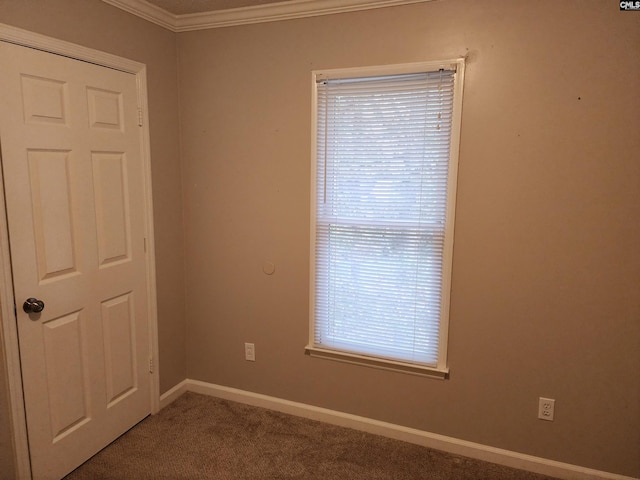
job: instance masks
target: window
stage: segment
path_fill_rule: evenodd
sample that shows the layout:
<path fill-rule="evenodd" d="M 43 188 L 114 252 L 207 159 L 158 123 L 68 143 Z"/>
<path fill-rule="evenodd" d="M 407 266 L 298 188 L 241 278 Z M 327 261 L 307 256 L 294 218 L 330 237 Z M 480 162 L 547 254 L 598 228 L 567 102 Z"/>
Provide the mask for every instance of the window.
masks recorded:
<path fill-rule="evenodd" d="M 464 60 L 446 62 L 313 72 L 314 100 L 314 150 L 312 170 L 311 275 L 310 340 L 307 350 L 310 355 L 443 378 L 448 374 L 446 357 L 457 160 Z"/>

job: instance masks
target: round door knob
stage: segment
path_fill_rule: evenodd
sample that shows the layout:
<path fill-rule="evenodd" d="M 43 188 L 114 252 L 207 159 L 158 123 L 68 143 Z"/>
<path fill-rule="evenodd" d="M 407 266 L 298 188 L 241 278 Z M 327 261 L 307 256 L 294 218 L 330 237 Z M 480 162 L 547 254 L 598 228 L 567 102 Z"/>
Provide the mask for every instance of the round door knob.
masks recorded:
<path fill-rule="evenodd" d="M 45 306 L 44 302 L 35 298 L 28 298 L 23 305 L 23 309 L 25 313 L 38 313 L 43 310 Z"/>

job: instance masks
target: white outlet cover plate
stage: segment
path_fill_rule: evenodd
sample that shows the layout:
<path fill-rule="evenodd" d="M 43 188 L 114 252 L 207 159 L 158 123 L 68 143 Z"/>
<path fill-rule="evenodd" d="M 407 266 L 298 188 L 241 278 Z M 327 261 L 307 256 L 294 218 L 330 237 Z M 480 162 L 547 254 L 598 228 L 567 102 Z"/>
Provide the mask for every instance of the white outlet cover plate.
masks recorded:
<path fill-rule="evenodd" d="M 541 397 L 539 398 L 538 417 L 539 419 L 549 421 L 553 421 L 554 419 L 555 399 Z"/>
<path fill-rule="evenodd" d="M 255 361 L 255 344 L 251 343 L 245 343 L 245 360 L 250 361 Z"/>

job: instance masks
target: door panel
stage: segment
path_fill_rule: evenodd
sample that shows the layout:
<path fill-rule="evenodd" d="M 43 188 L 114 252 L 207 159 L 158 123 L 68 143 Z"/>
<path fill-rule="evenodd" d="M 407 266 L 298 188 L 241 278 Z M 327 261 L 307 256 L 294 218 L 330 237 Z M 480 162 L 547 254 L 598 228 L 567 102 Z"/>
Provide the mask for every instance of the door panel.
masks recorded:
<path fill-rule="evenodd" d="M 17 303 L 17 320 L 31 461 L 34 478 L 60 478 L 150 413 L 149 326 L 144 229 L 143 167 L 141 156 L 141 131 L 138 125 L 136 76 L 106 68 L 0 41 L 0 136 L 15 296 Z M 44 311 L 28 314 L 22 311 L 22 302 L 31 296 L 45 301 Z"/>
<path fill-rule="evenodd" d="M 43 281 L 77 272 L 74 235 L 69 172 L 71 151 L 28 150 L 27 154 L 31 187 L 31 199 L 35 240 L 35 252 L 38 263 L 38 278 Z"/>
<path fill-rule="evenodd" d="M 130 239 L 127 219 L 130 219 L 129 208 L 129 193 L 127 189 L 128 182 L 126 176 L 127 169 L 125 156 L 121 153 L 92 153 L 93 165 L 99 260 L 99 266 L 104 267 L 117 262 L 130 261 Z"/>
<path fill-rule="evenodd" d="M 133 303 L 132 293 L 128 293 L 102 303 L 102 314 L 106 367 L 105 373 L 107 390 L 107 403 L 109 408 L 136 390 L 138 382 L 135 360 L 135 317 L 133 309 Z"/>
<path fill-rule="evenodd" d="M 74 429 L 79 427 L 91 418 L 88 406 L 90 404 L 89 375 L 88 367 L 89 361 L 86 341 L 83 334 L 83 324 L 84 320 L 82 312 L 75 312 L 43 323 L 44 354 L 45 362 L 51 425 L 52 439 L 54 443 Z"/>
<path fill-rule="evenodd" d="M 123 131 L 123 116 L 122 93 L 116 92 L 87 88 L 88 100 L 88 107 L 90 118 L 90 126 L 93 128 L 100 128 L 113 129 Z"/>
<path fill-rule="evenodd" d="M 41 78 L 23 74 L 21 77 L 25 122 L 31 124 L 51 124 L 66 125 L 68 108 L 68 92 L 65 81 L 63 82 L 48 78 Z"/>

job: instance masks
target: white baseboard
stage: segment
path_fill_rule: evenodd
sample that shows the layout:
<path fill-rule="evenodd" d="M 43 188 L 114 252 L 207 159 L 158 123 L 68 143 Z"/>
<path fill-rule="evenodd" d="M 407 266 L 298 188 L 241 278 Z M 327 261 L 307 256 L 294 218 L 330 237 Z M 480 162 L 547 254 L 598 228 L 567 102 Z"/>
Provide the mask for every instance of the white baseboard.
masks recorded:
<path fill-rule="evenodd" d="M 188 391 L 187 387 L 189 380 L 185 379 L 160 396 L 160 407 L 161 409 L 165 407 L 171 403 L 183 394 Z"/>
<path fill-rule="evenodd" d="M 203 394 L 276 411 L 383 436 L 439 450 L 501 465 L 568 480 L 640 480 L 640 479 L 582 467 L 467 441 L 354 415 L 237 389 L 195 380 L 186 379 L 161 396 L 161 407 L 166 406 L 187 391 Z"/>

